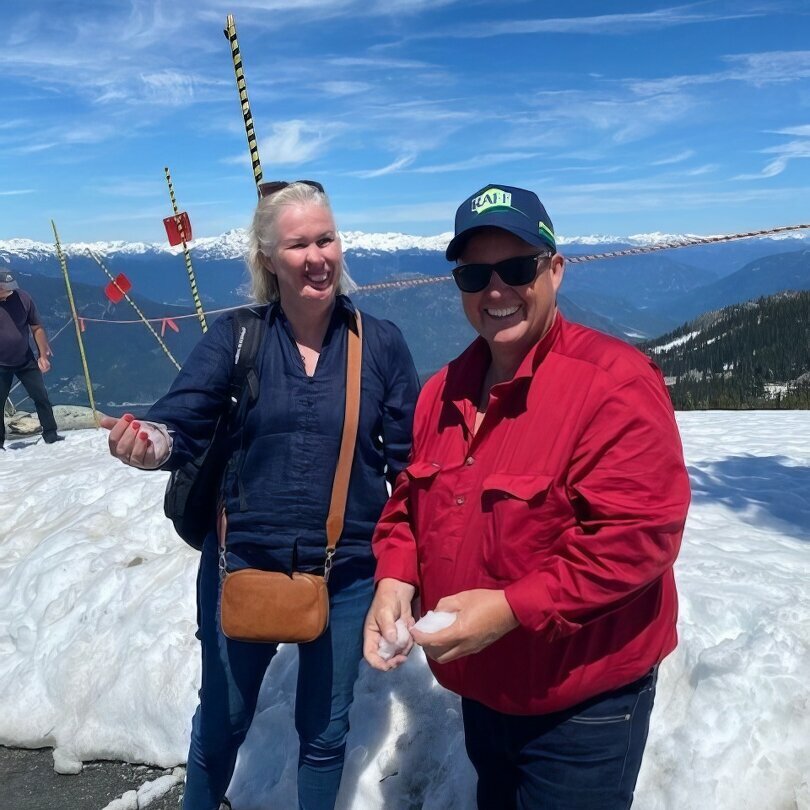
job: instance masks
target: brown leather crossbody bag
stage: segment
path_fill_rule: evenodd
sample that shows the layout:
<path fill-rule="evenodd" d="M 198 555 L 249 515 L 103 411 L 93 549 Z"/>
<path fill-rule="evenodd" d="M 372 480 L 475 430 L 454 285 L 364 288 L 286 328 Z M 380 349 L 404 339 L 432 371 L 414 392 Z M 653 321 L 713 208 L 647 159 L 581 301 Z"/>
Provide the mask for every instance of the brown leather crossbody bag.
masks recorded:
<path fill-rule="evenodd" d="M 301 643 L 312 641 L 322 635 L 328 626 L 329 610 L 328 581 L 336 548 L 344 526 L 346 503 L 359 420 L 362 348 L 362 329 L 360 313 L 355 314 L 356 331 L 349 326 L 344 423 L 337 466 L 334 478 L 329 512 L 326 523 L 327 542 L 323 575 L 295 572 L 291 574 L 249 568 L 226 573 L 224 557 L 227 522 L 226 514 L 221 509 L 218 527 L 222 583 L 220 621 L 224 635 L 233 640 L 270 643 L 290 642 Z"/>

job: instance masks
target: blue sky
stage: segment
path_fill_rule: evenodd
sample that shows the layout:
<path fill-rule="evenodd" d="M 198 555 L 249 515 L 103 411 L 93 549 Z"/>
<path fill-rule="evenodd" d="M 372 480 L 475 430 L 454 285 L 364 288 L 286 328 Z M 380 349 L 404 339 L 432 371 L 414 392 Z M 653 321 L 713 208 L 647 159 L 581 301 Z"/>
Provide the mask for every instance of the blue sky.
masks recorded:
<path fill-rule="evenodd" d="M 652 0 L 552 4 L 522 0 L 253 0 L 165 2 L 161 0 L 32 0 L 5 8 L 0 49 L 0 239 L 23 237 L 51 241 L 49 218 L 55 219 L 63 241 L 114 239 L 158 241 L 165 237 L 160 220 L 171 213 L 162 167 L 170 166 L 181 208 L 188 208 L 196 235 L 212 236 L 248 222 L 255 196 L 228 45 L 222 31 L 227 13 L 235 14 L 266 179 L 319 178 L 329 191 L 341 229 L 433 234 L 448 230 L 459 202 L 486 182 L 522 185 L 540 194 L 560 234 L 667 232 L 718 233 L 810 220 L 810 8 L 805 0 L 669 3 Z"/>

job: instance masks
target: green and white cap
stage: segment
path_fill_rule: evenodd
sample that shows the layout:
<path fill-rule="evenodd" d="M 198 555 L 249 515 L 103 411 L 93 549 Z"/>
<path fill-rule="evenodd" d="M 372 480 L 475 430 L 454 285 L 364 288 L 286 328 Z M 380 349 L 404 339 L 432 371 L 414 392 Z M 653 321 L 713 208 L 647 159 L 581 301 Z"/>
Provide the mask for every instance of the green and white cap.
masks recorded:
<path fill-rule="evenodd" d="M 455 235 L 446 249 L 446 258 L 450 261 L 455 261 L 461 253 L 467 240 L 475 231 L 485 227 L 501 228 L 512 233 L 533 246 L 547 246 L 556 253 L 556 243 L 552 223 L 543 205 L 534 192 L 511 186 L 490 184 L 471 195 L 457 210 L 455 220 Z"/>

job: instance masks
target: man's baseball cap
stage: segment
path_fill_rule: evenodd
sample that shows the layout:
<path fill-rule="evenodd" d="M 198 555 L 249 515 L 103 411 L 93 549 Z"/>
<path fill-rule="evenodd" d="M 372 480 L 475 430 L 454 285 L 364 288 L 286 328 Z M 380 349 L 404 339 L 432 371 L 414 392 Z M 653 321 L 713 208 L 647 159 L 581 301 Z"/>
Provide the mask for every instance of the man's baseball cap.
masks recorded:
<path fill-rule="evenodd" d="M 490 184 L 471 195 L 457 210 L 455 220 L 455 235 L 446 249 L 447 261 L 455 261 L 461 253 L 469 237 L 477 230 L 484 227 L 500 228 L 510 232 L 530 244 L 538 247 L 547 246 L 556 253 L 556 243 L 552 223 L 543 205 L 533 192 L 512 186 Z"/>
<path fill-rule="evenodd" d="M 0 291 L 10 291 L 19 289 L 19 286 L 11 273 L 6 271 L 0 271 Z"/>

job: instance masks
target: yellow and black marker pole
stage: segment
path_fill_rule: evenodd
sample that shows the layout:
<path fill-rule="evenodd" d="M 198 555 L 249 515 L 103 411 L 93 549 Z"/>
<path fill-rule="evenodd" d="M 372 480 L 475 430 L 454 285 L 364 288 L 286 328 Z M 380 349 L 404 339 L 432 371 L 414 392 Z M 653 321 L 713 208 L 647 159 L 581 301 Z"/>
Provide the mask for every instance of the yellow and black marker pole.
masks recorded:
<path fill-rule="evenodd" d="M 71 314 L 74 324 L 89 400 L 96 426 L 100 428 L 100 422 L 96 407 L 85 350 L 81 333 L 81 328 L 74 300 L 65 257 L 61 247 L 60 241 L 54 221 L 50 220 L 55 238 L 55 246 L 58 258 L 64 278 Z"/>
<path fill-rule="evenodd" d="M 254 125 L 248 97 L 245 78 L 240 49 L 238 43 L 235 21 L 233 15 L 227 15 L 226 26 L 224 33 L 230 44 L 240 102 L 250 154 L 252 167 L 257 190 L 263 176 Z"/>
<path fill-rule="evenodd" d="M 155 338 L 162 349 L 168 358 L 175 366 L 180 371 L 181 366 L 174 357 L 168 347 L 137 305 L 119 285 L 114 277 L 94 251 L 88 250 L 89 255 L 93 258 L 110 280 L 136 312 L 138 316 Z"/>
<path fill-rule="evenodd" d="M 176 201 L 170 173 L 168 167 L 164 167 L 164 170 L 169 192 L 171 202 L 183 248 L 185 263 L 193 300 L 195 308 L 203 333 L 207 332 L 207 324 L 201 301 L 199 295 L 195 276 L 182 220 Z"/>

